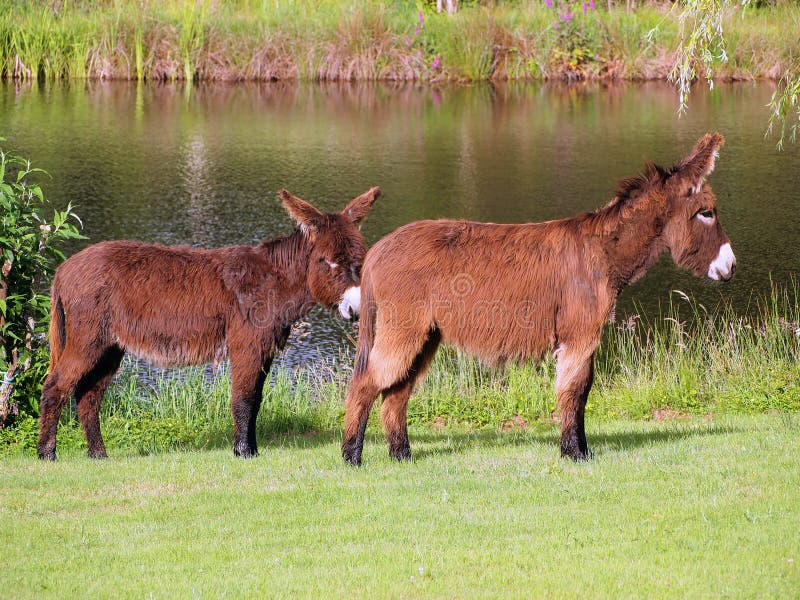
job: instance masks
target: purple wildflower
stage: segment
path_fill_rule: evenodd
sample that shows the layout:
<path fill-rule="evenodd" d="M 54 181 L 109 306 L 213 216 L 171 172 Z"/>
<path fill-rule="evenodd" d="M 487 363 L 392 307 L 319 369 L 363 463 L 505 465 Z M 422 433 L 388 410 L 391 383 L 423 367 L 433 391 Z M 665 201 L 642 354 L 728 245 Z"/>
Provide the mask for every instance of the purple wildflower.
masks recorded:
<path fill-rule="evenodd" d="M 552 0 L 545 0 L 545 5 L 546 3 L 547 8 L 552 8 Z"/>
<path fill-rule="evenodd" d="M 589 0 L 589 7 L 594 10 L 596 8 L 594 0 Z"/>
<path fill-rule="evenodd" d="M 420 10 L 418 14 L 419 21 L 419 25 L 422 26 L 424 26 L 424 15 L 422 11 Z"/>
<path fill-rule="evenodd" d="M 415 26 L 414 31 L 416 36 L 420 34 L 420 30 L 419 26 Z"/>
<path fill-rule="evenodd" d="M 564 20 L 568 23 L 570 22 L 573 16 L 570 10 L 568 9 L 565 15 L 565 19 Z"/>
<path fill-rule="evenodd" d="M 436 70 L 434 69 L 438 69 L 441 63 L 441 59 L 438 55 L 434 60 L 431 65 L 431 69 Z"/>
<path fill-rule="evenodd" d="M 584 2 L 582 2 L 582 10 L 585 15 L 587 12 L 587 4 L 584 0 Z"/>

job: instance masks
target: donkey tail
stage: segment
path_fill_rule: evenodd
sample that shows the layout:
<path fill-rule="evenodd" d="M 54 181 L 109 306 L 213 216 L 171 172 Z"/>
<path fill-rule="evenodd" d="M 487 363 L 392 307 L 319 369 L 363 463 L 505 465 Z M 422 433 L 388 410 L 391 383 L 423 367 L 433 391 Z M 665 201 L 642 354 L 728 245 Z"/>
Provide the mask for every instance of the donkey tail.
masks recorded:
<path fill-rule="evenodd" d="M 367 272 L 362 275 L 361 288 L 361 307 L 360 322 L 355 365 L 354 375 L 359 376 L 364 374 L 368 367 L 369 355 L 373 346 L 376 315 L 377 309 L 374 297 L 374 290 L 370 279 Z"/>
<path fill-rule="evenodd" d="M 60 358 L 66 344 L 66 323 L 64 307 L 58 289 L 57 280 L 54 280 L 51 295 L 51 316 L 49 328 L 50 352 L 50 366 L 49 371 L 52 373 Z"/>

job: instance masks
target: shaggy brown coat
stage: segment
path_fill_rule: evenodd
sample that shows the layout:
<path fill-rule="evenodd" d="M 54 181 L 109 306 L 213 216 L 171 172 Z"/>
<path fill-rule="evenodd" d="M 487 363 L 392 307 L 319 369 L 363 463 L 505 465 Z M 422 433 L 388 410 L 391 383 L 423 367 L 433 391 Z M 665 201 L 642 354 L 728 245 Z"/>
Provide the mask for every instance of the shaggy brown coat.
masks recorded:
<path fill-rule="evenodd" d="M 347 395 L 343 455 L 347 462 L 360 465 L 367 416 L 378 393 L 383 395 L 381 414 L 393 458 L 410 458 L 405 408 L 415 385 L 421 380 L 442 340 L 492 364 L 542 358 L 548 351 L 557 354 L 557 398 L 562 420 L 561 453 L 577 460 L 589 456 L 584 429 L 584 409 L 593 378 L 593 358 L 605 324 L 622 288 L 642 275 L 667 250 L 677 265 L 701 276 L 728 280 L 736 266 L 727 237 L 718 220 L 714 193 L 703 181 L 711 171 L 723 138 L 719 133 L 706 135 L 680 164 L 669 171 L 649 164 L 641 176 L 624 181 L 614 200 L 600 210 L 567 219 L 533 224 L 497 224 L 447 220 L 413 222 L 384 237 L 369 251 L 362 276 L 362 312 L 355 372 Z"/>
<path fill-rule="evenodd" d="M 285 190 L 279 192 L 284 207 L 301 227 L 291 235 L 254 246 L 236 246 L 214 249 L 167 246 L 129 241 L 110 241 L 92 245 L 68 259 L 58 268 L 52 285 L 51 356 L 50 374 L 44 385 L 40 409 L 38 457 L 55 460 L 57 424 L 64 404 L 74 392 L 79 420 L 86 436 L 90 458 L 107 456 L 99 426 L 99 409 L 103 394 L 127 350 L 159 366 L 191 365 L 230 358 L 235 455 L 247 457 L 257 454 L 255 424 L 265 379 L 276 351 L 284 346 L 292 324 L 318 302 L 328 308 L 343 301 L 349 288 L 357 290 L 366 247 L 358 226 L 381 192 L 376 187 L 351 201 L 341 213 L 324 213 Z M 348 311 L 340 303 L 344 317 Z"/>

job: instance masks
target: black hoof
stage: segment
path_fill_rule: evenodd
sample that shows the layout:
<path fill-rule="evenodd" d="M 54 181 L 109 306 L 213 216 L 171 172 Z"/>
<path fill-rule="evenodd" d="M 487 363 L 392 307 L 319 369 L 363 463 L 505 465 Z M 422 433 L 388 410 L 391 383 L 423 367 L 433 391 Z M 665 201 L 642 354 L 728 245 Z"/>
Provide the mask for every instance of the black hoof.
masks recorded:
<path fill-rule="evenodd" d="M 362 462 L 361 455 L 361 448 L 356 448 L 354 444 L 348 444 L 346 443 L 342 445 L 342 455 L 345 462 L 346 463 L 356 467 L 361 466 Z"/>
<path fill-rule="evenodd" d="M 40 460 L 55 461 L 56 459 L 56 455 L 55 451 L 43 451 L 39 450 L 38 453 L 38 457 Z"/>
<path fill-rule="evenodd" d="M 257 457 L 259 453 L 257 449 L 251 448 L 247 446 L 240 447 L 234 447 L 234 453 L 236 457 L 247 459 Z"/>
<path fill-rule="evenodd" d="M 412 459 L 411 453 L 410 446 L 404 446 L 406 447 L 394 448 L 390 449 L 389 452 L 390 457 L 398 461 L 408 461 Z"/>
<path fill-rule="evenodd" d="M 561 449 L 561 456 L 569 458 L 576 462 L 580 462 L 589 460 L 593 457 L 593 453 L 588 448 L 582 449 L 576 445 L 566 445 L 562 444 Z"/>

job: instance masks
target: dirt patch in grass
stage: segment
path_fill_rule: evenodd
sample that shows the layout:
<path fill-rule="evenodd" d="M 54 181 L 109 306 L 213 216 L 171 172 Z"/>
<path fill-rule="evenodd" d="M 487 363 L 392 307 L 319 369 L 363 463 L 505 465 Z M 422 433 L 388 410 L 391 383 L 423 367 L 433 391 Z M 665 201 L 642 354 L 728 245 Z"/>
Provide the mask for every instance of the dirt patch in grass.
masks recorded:
<path fill-rule="evenodd" d="M 651 416 L 652 420 L 656 421 L 679 420 L 687 420 L 692 418 L 691 414 L 672 409 L 657 409 L 652 411 Z"/>
<path fill-rule="evenodd" d="M 509 431 L 519 429 L 525 429 L 529 427 L 529 423 L 519 414 L 511 418 L 503 420 L 500 425 L 500 431 Z"/>

